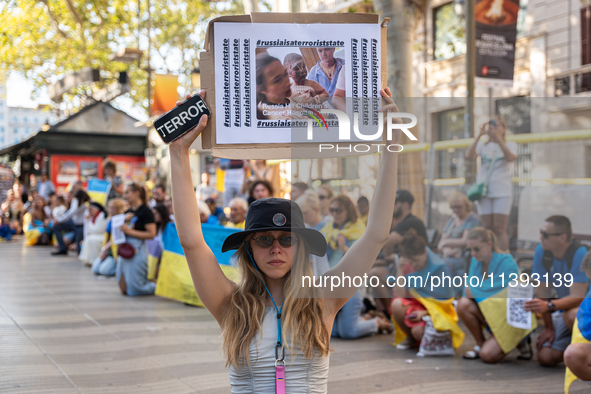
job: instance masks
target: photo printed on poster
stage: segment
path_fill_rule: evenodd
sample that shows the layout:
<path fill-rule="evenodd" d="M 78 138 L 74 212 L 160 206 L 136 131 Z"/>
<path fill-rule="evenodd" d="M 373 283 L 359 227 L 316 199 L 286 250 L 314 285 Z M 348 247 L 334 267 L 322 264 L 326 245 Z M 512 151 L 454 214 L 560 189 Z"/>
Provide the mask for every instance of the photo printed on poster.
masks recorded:
<path fill-rule="evenodd" d="M 360 114 L 360 126 L 375 127 L 379 124 L 377 112 L 380 100 L 367 99 L 380 97 L 381 53 L 381 32 L 379 24 L 356 24 L 354 29 L 348 24 L 284 24 L 258 23 L 219 23 L 214 25 L 216 133 L 216 144 L 262 144 L 295 142 L 293 127 L 302 127 L 301 143 L 305 140 L 305 132 L 309 119 L 320 119 L 314 127 L 321 128 L 325 126 L 334 133 L 337 128 L 331 127 L 337 120 L 336 115 L 321 113 L 322 110 L 345 110 L 345 105 L 339 106 L 338 98 L 347 99 L 347 114 L 351 110 Z"/>

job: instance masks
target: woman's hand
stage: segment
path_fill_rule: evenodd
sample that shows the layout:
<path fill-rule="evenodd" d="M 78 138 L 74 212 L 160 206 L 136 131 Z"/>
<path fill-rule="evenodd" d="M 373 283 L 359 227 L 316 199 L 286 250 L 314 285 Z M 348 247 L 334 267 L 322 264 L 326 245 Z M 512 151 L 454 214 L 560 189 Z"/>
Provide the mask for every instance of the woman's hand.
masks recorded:
<path fill-rule="evenodd" d="M 485 135 L 489 134 L 488 133 L 488 123 L 483 123 L 480 128 L 480 131 L 477 137 L 477 139 L 479 139 Z"/>
<path fill-rule="evenodd" d="M 126 214 L 125 213 L 124 221 L 127 222 L 131 221 L 135 215 L 133 214 L 135 213 L 130 212 Z"/>
<path fill-rule="evenodd" d="M 118 228 L 122 231 L 120 232 L 122 232 L 127 235 L 129 232 L 130 228 L 126 225 L 123 225 Z"/>
<path fill-rule="evenodd" d="M 105 260 L 108 256 L 109 248 L 107 247 L 102 247 L 99 256 L 101 260 Z"/>
<path fill-rule="evenodd" d="M 417 323 L 422 321 L 423 317 L 428 315 L 429 314 L 428 311 L 424 310 L 421 310 L 414 312 L 415 317 L 413 318 L 409 318 L 407 317 L 408 320 L 412 322 L 417 322 Z"/>
<path fill-rule="evenodd" d="M 381 89 L 380 93 L 384 100 L 385 104 L 378 112 L 385 112 L 384 120 L 384 124 L 388 123 L 387 122 L 387 114 L 390 112 L 399 112 L 399 109 L 392 98 L 391 90 L 387 87 L 385 89 Z M 394 129 L 392 135 L 392 142 L 396 144 L 400 141 L 401 133 L 401 129 Z M 401 118 L 393 118 L 392 121 L 394 123 L 403 123 Z"/>
<path fill-rule="evenodd" d="M 489 129 L 488 134 L 491 142 L 498 143 L 501 141 L 501 131 L 499 127 L 489 127 Z"/>
<path fill-rule="evenodd" d="M 201 133 L 206 126 L 208 121 L 208 115 L 203 115 L 200 120 L 198 125 L 192 128 L 179 138 L 169 144 L 170 149 L 174 150 L 178 149 L 184 151 L 188 151 L 193 142 L 194 142 Z M 204 100 L 206 94 L 205 90 L 201 90 L 199 94 Z M 176 106 L 182 105 L 183 101 L 177 101 Z M 189 94 L 185 96 L 187 100 L 193 96 Z"/>
<path fill-rule="evenodd" d="M 349 247 L 347 246 L 347 242 L 345 237 L 341 234 L 342 235 L 338 235 L 337 240 L 337 244 L 340 249 L 345 253 L 348 251 Z"/>

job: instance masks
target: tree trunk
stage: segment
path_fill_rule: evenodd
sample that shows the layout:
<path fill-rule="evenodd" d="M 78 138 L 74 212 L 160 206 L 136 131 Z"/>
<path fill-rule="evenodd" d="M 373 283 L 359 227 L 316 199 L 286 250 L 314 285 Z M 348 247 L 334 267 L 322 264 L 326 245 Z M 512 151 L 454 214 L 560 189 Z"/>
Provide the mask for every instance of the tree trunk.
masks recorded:
<path fill-rule="evenodd" d="M 376 11 L 384 17 L 391 17 L 387 33 L 387 59 L 388 85 L 391 89 L 393 96 L 399 107 L 401 112 L 413 113 L 413 85 L 412 81 L 413 67 L 412 63 L 415 34 L 419 11 L 413 3 L 407 0 L 373 0 Z M 411 210 L 413 214 L 424 219 L 425 215 L 425 186 L 422 181 L 425 177 L 422 167 L 421 153 L 402 153 L 400 157 L 398 173 L 398 189 L 408 189 L 416 199 Z M 413 142 L 403 134 L 402 139 L 403 146 Z M 418 135 L 415 127 L 413 134 Z"/>

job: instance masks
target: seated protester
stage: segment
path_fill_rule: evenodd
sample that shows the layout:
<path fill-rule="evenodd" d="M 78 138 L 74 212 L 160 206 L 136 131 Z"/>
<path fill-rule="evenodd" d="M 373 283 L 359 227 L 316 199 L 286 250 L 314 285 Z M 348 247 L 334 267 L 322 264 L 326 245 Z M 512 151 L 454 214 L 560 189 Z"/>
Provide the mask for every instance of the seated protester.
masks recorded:
<path fill-rule="evenodd" d="M 539 279 L 540 285 L 537 289 L 537 297 L 525 303 L 525 309 L 532 312 L 543 314 L 545 329 L 537 339 L 538 359 L 540 365 L 552 367 L 563 361 L 563 355 L 566 348 L 571 342 L 572 331 L 578 308 L 589 288 L 589 280 L 581 269 L 581 263 L 588 250 L 584 247 L 572 240 L 572 229 L 570 220 L 564 216 L 556 215 L 546 219 L 540 231 L 541 244 L 535 249 L 532 273 L 532 279 Z M 546 284 L 545 275 L 549 278 L 549 282 L 555 289 L 558 299 L 551 299 L 551 290 Z M 566 274 L 572 275 L 572 282 L 567 280 Z"/>
<path fill-rule="evenodd" d="M 235 198 L 230 201 L 229 205 L 230 209 L 230 216 L 229 220 L 225 225 L 226 227 L 244 229 L 245 225 L 245 221 L 246 215 L 248 208 L 247 201 L 241 198 Z"/>
<path fill-rule="evenodd" d="M 7 216 L 5 215 L 0 215 L 0 242 L 10 242 L 12 238 L 13 233 L 14 230 L 11 229 L 9 220 Z"/>
<path fill-rule="evenodd" d="M 168 214 L 168 210 L 164 204 L 158 203 L 152 210 L 157 232 L 153 240 L 146 240 L 146 244 L 148 249 L 148 279 L 153 280 L 157 277 L 161 256 L 164 249 L 162 238 L 162 234 L 168 223 L 170 222 L 170 218 Z"/>
<path fill-rule="evenodd" d="M 405 278 L 406 287 L 395 287 L 396 296 L 391 305 L 391 313 L 396 326 L 395 330 L 397 349 L 404 350 L 419 346 L 424 335 L 426 323 L 423 318 L 429 315 L 435 329 L 441 331 L 451 331 L 453 347 L 458 349 L 464 338 L 464 334 L 457 324 L 458 317 L 452 303 L 453 293 L 453 288 L 445 283 L 440 286 L 433 286 L 428 276 L 435 277 L 450 276 L 442 259 L 428 248 L 425 239 L 417 235 L 412 228 L 405 235 L 399 246 L 400 262 L 400 275 Z M 398 284 L 402 281 L 398 279 Z"/>
<path fill-rule="evenodd" d="M 532 326 L 530 330 L 521 329 L 509 326 L 507 322 L 507 289 L 512 278 L 519 274 L 518 266 L 511 255 L 503 253 L 498 249 L 496 237 L 492 231 L 481 227 L 477 227 L 469 232 L 467 245 L 472 257 L 465 289 L 465 297 L 458 300 L 457 311 L 459 316 L 475 339 L 476 346 L 464 354 L 464 359 L 476 359 L 481 358 L 484 363 L 495 363 L 501 360 L 517 346 L 521 354 L 517 359 L 531 359 L 532 355 L 529 342 L 522 342 L 536 327 L 534 315 L 532 318 Z M 492 334 L 487 340 L 483 333 L 483 327 L 487 327 Z M 479 279 L 477 286 L 472 286 L 471 277 L 475 277 Z M 486 280 L 481 283 L 480 279 L 485 276 Z"/>
<path fill-rule="evenodd" d="M 369 202 L 366 196 L 360 196 L 357 201 L 357 208 L 360 215 L 359 219 L 367 226 L 369 207 Z"/>
<path fill-rule="evenodd" d="M 307 189 L 308 191 L 308 186 L 306 183 L 302 182 L 296 182 L 291 185 L 290 199 L 295 202 L 298 198 L 304 194 Z"/>
<path fill-rule="evenodd" d="M 12 234 L 21 234 L 22 230 L 22 221 L 24 213 L 24 205 L 21 199 L 19 194 L 15 193 L 14 190 L 8 190 L 6 194 L 6 198 L 4 202 L 0 205 L 0 211 L 8 217 L 9 225 L 11 229 Z M 18 190 L 18 187 L 14 188 Z"/>
<path fill-rule="evenodd" d="M 59 195 L 61 196 L 56 196 L 55 202 L 55 206 L 52 209 L 51 213 L 52 219 L 56 219 L 62 216 L 68 209 L 65 204 L 65 200 L 63 196 Z"/>
<path fill-rule="evenodd" d="M 93 201 L 89 203 L 85 224 L 85 233 L 84 240 L 79 257 L 82 264 L 89 266 L 94 262 L 99 255 L 103 243 L 105 231 L 109 221 L 108 214 L 104 208 L 100 203 Z"/>
<path fill-rule="evenodd" d="M 45 213 L 45 201 L 43 197 L 37 195 L 32 206 L 32 212 L 25 214 L 31 219 L 23 221 L 25 222 L 23 228 L 25 235 L 25 246 L 44 245 L 50 245 L 51 241 L 51 231 L 49 228 L 49 219 Z"/>
<path fill-rule="evenodd" d="M 427 241 L 427 236 L 425 227 L 422 220 L 411 214 L 411 210 L 414 199 L 413 195 L 407 190 L 397 190 L 394 211 L 391 226 L 390 234 L 375 262 L 370 272 L 370 276 L 374 276 L 378 278 L 379 282 L 378 286 L 372 288 L 372 292 L 376 302 L 376 306 L 380 311 L 385 311 L 389 308 L 392 296 L 392 292 L 387 283 L 387 276 L 396 274 L 396 266 L 394 253 L 398 250 L 398 244 L 402 241 L 403 237 L 409 229 L 414 229 L 416 233 Z"/>
<path fill-rule="evenodd" d="M 174 223 L 175 220 L 174 215 L 174 211 L 172 203 L 172 199 L 166 199 L 164 202 L 165 207 L 168 209 L 170 221 Z"/>
<path fill-rule="evenodd" d="M 210 214 L 216 218 L 218 223 L 224 225 L 227 220 L 224 213 L 223 209 L 221 207 L 217 206 L 215 199 L 211 198 L 207 198 L 205 202 L 210 211 Z"/>
<path fill-rule="evenodd" d="M 334 219 L 320 231 L 325 237 L 328 245 L 327 254 L 330 268 L 335 267 L 341 260 L 355 242 L 361 237 L 365 230 L 365 225 L 358 220 L 356 208 L 350 198 L 344 195 L 340 195 L 332 199 L 329 210 Z M 364 305 L 360 288 L 355 295 L 337 312 L 331 335 L 345 339 L 353 339 L 385 331 L 389 333 L 393 332 L 393 327 L 387 318 L 381 317 L 365 320 L 360 315 Z"/>
<path fill-rule="evenodd" d="M 468 234 L 471 229 L 482 225 L 481 221 L 477 214 L 472 211 L 472 205 L 466 195 L 457 191 L 452 197 L 450 201 L 450 207 L 453 213 L 444 228 L 438 248 L 444 259 L 449 272 L 452 277 L 456 276 L 463 277 L 467 270 L 467 256 L 466 249 Z M 463 286 L 457 287 L 456 297 L 460 297 L 463 291 Z"/>
<path fill-rule="evenodd" d="M 321 219 L 319 204 L 319 199 L 316 193 L 311 190 L 307 190 L 304 194 L 297 199 L 296 203 L 300 208 L 302 212 L 306 228 L 311 228 L 315 230 L 320 231 L 324 225 Z M 325 273 L 330 268 L 329 265 L 327 255 L 319 256 L 310 253 L 310 258 L 313 270 L 315 276 L 318 277 Z"/>
<path fill-rule="evenodd" d="M 52 230 L 56 236 L 59 247 L 57 251 L 52 252 L 52 255 L 58 255 L 67 254 L 68 250 L 65 244 L 62 236 L 62 232 L 75 232 L 75 241 L 78 253 L 80 252 L 80 244 L 83 238 L 85 210 L 85 204 L 91 199 L 86 192 L 82 190 L 78 190 L 75 194 L 72 200 L 68 211 L 58 218 L 53 220 L 53 225 Z"/>
<path fill-rule="evenodd" d="M 202 224 L 220 225 L 218 218 L 211 214 L 211 212 L 208 206 L 204 202 L 198 201 L 198 205 L 200 216 L 200 220 Z"/>
<path fill-rule="evenodd" d="M 564 355 L 564 359 L 567 369 L 565 380 L 565 392 L 568 394 L 568 390 L 573 381 L 578 378 L 591 384 L 591 288 L 578 309 L 577 315 L 573 329 L 572 341 L 565 351 Z M 591 280 L 591 252 L 588 252 L 581 265 L 581 271 L 585 272 L 587 277 Z"/>
<path fill-rule="evenodd" d="M 51 220 L 52 219 L 53 219 L 52 215 L 52 211 L 53 209 L 56 205 L 56 200 L 57 196 L 54 192 L 50 192 L 52 193 L 49 193 L 48 199 L 44 208 L 45 213 L 47 218 Z"/>
<path fill-rule="evenodd" d="M 103 244 L 98 257 L 94 261 L 91 268 L 92 272 L 97 275 L 110 276 L 114 276 L 116 272 L 116 268 L 117 246 L 111 244 L 112 224 L 112 217 L 117 215 L 122 214 L 126 211 L 126 204 L 124 200 L 120 198 L 113 198 L 108 203 L 108 209 L 111 220 L 109 220 L 103 237 Z"/>
<path fill-rule="evenodd" d="M 134 252 L 132 256 L 125 257 L 121 256 L 123 246 L 119 245 L 116 277 L 122 294 L 131 296 L 146 295 L 150 295 L 154 294 L 156 284 L 148 280 L 147 276 L 148 272 L 148 256 L 145 241 L 153 239 L 157 233 L 153 214 L 147 206 L 147 196 L 144 188 L 136 183 L 131 182 L 125 187 L 124 194 L 124 198 L 130 207 L 125 213 L 125 224 L 120 227 L 126 238 L 126 243 L 130 244 Z"/>
<path fill-rule="evenodd" d="M 270 182 L 264 179 L 254 179 L 250 184 L 248 188 L 248 196 L 247 201 L 249 205 L 253 202 L 260 199 L 273 197 L 273 188 Z"/>

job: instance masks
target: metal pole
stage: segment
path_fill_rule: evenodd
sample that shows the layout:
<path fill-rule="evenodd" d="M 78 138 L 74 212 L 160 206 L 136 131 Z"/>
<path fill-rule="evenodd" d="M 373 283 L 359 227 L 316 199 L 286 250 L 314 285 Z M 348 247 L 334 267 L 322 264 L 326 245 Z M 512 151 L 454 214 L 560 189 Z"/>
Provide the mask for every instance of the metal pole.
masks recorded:
<path fill-rule="evenodd" d="M 465 137 L 470 138 L 474 136 L 474 96 L 475 86 L 474 82 L 475 72 L 475 59 L 476 55 L 475 38 L 475 0 L 466 0 L 466 61 L 467 93 L 466 120 Z"/>
<path fill-rule="evenodd" d="M 151 68 L 151 35 L 150 37 L 151 29 L 151 19 L 150 0 L 147 0 L 147 12 L 148 16 L 147 25 L 148 45 L 147 54 L 147 70 L 148 74 L 147 83 L 148 107 L 148 117 L 152 116 L 151 115 L 151 93 L 152 95 L 151 86 L 152 79 L 151 74 L 152 69 Z M 149 132 L 150 128 L 148 127 L 147 139 L 147 143 L 146 148 L 152 148 L 152 145 L 149 139 Z"/>

